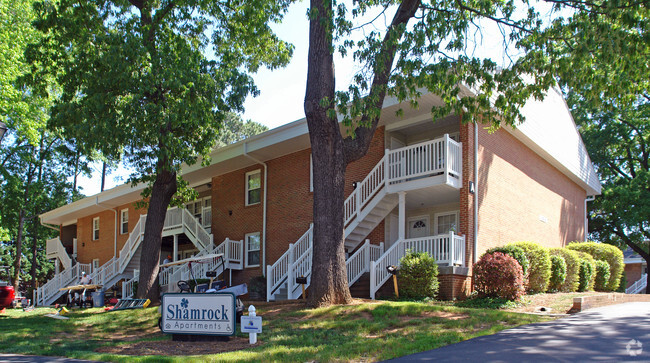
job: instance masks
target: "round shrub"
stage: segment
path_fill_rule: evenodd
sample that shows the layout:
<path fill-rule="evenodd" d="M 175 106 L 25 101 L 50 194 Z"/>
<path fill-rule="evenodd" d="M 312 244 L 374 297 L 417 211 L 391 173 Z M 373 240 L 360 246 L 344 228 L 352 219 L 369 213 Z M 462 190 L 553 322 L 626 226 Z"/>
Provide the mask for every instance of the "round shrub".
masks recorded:
<path fill-rule="evenodd" d="M 575 242 L 570 244 L 567 248 L 588 253 L 595 259 L 604 261 L 608 263 L 610 268 L 610 274 L 605 291 L 616 291 L 620 283 L 621 276 L 624 269 L 624 259 L 622 251 L 618 248 L 612 245 L 602 243 L 590 242 L 585 242 L 581 243 Z"/>
<path fill-rule="evenodd" d="M 438 276 L 438 267 L 434 258 L 425 252 L 409 252 L 400 259 L 400 268 L 398 277 L 399 281 L 399 290 L 401 295 L 407 298 L 419 299 L 428 297 L 433 299 L 436 295 L 439 287 Z"/>
<path fill-rule="evenodd" d="M 474 282 L 474 287 L 480 297 L 487 297 L 500 298 L 510 300 L 517 300 L 524 294 L 525 289 L 523 273 L 520 265 L 515 259 L 508 255 L 498 252 L 484 254 L 473 266 Z"/>
<path fill-rule="evenodd" d="M 606 261 L 596 260 L 595 263 L 596 268 L 595 287 L 595 291 L 608 291 L 608 283 L 610 276 L 610 268 Z"/>
<path fill-rule="evenodd" d="M 567 269 L 566 272 L 566 278 L 564 282 L 560 287 L 559 291 L 566 292 L 573 292 L 577 291 L 579 284 L 579 257 L 577 252 L 575 251 L 564 248 L 550 248 L 549 251 L 551 255 L 555 255 L 560 256 L 565 260 Z"/>
<path fill-rule="evenodd" d="M 567 274 L 567 265 L 563 257 L 556 255 L 551 255 L 551 278 L 550 276 L 548 291 L 556 292 L 559 291 L 563 283 L 565 282 Z"/>
<path fill-rule="evenodd" d="M 577 291 L 584 292 L 584 291 L 593 290 L 593 286 L 595 279 L 595 260 L 589 254 L 582 252 L 577 252 L 579 257 L 579 286 Z"/>
<path fill-rule="evenodd" d="M 519 247 L 512 245 L 505 246 L 497 247 L 487 250 L 486 253 L 500 252 L 510 256 L 517 260 L 521 267 L 523 272 L 523 276 L 527 276 L 528 270 L 530 264 L 528 259 L 523 249 Z"/>
<path fill-rule="evenodd" d="M 528 278 L 527 291 L 530 293 L 539 293 L 544 292 L 547 290 L 551 273 L 551 264 L 550 255 L 548 249 L 534 242 L 517 242 L 510 244 L 522 248 L 523 249 L 530 263 Z"/>

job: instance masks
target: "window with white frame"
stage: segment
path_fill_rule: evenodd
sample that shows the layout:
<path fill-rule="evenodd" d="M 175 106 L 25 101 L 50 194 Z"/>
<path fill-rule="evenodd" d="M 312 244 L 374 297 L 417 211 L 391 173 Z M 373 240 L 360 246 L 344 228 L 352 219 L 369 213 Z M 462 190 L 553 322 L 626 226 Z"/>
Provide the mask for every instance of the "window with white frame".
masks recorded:
<path fill-rule="evenodd" d="M 452 231 L 457 234 L 459 227 L 459 211 L 450 212 L 440 213 L 435 214 L 435 226 L 436 234 L 446 234 Z"/>
<path fill-rule="evenodd" d="M 93 259 L 92 262 L 92 271 L 97 271 L 95 270 L 99 269 L 100 265 L 99 263 L 99 259 Z"/>
<path fill-rule="evenodd" d="M 99 238 L 99 217 L 94 217 L 92 223 L 92 240 L 98 240 Z"/>
<path fill-rule="evenodd" d="M 250 233 L 245 235 L 245 244 L 246 250 L 245 263 L 246 267 L 256 267 L 260 265 L 260 235 L 259 231 L 254 233 Z"/>
<path fill-rule="evenodd" d="M 261 199 L 261 172 L 258 168 L 258 170 L 246 173 L 246 206 L 260 203 Z"/>
<path fill-rule="evenodd" d="M 127 234 L 128 232 L 128 209 L 122 209 L 120 213 L 120 233 L 123 234 Z"/>

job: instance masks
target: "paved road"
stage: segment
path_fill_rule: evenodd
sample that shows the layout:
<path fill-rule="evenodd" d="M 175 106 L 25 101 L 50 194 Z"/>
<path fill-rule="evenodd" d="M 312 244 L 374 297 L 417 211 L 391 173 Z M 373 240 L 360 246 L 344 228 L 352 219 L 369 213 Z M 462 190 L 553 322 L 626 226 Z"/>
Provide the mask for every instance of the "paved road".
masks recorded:
<path fill-rule="evenodd" d="M 6 354 L 0 353 L 0 362 L 5 363 L 5 362 L 18 363 L 72 363 L 89 362 L 93 361 L 71 359 L 67 358 L 56 357 L 38 356 L 21 355 L 13 354 Z"/>
<path fill-rule="evenodd" d="M 506 330 L 494 335 L 476 338 L 437 349 L 399 358 L 391 361 L 398 362 L 428 361 L 443 362 L 549 362 L 603 361 L 608 362 L 635 361 L 650 361 L 650 303 L 637 302 L 609 306 L 590 310 L 550 322 L 534 324 Z"/>

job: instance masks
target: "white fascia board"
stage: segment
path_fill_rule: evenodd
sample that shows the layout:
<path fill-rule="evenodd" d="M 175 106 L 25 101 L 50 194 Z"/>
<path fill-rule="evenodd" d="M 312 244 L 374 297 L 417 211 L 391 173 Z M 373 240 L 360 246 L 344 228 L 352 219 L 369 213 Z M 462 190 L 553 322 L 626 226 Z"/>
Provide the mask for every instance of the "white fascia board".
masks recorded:
<path fill-rule="evenodd" d="M 645 263 L 645 260 L 639 257 L 640 258 L 630 258 L 624 259 L 624 264 L 640 264 Z"/>

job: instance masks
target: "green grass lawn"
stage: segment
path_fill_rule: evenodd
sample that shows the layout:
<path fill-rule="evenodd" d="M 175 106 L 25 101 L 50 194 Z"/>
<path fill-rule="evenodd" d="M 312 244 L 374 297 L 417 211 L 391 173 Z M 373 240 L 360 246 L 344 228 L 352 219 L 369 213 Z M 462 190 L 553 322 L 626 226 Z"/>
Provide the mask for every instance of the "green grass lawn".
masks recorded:
<path fill-rule="evenodd" d="M 0 341 L 0 352 L 26 354 L 61 356 L 106 361 L 293 361 L 372 361 L 388 359 L 435 348 L 483 335 L 492 334 L 509 327 L 548 320 L 544 317 L 493 310 L 462 308 L 422 302 L 358 302 L 354 305 L 309 310 L 299 303 L 281 304 L 259 304 L 257 313 L 264 318 L 264 332 L 258 336 L 258 345 L 241 350 L 217 354 L 191 355 L 197 347 L 228 347 L 228 343 L 205 342 L 185 344 L 171 341 L 171 337 L 161 334 L 156 326 L 159 314 L 158 307 L 105 313 L 102 309 L 75 310 L 69 314 L 70 320 L 57 320 L 43 316 L 55 310 L 45 308 L 26 313 L 21 310 L 7 310 L 6 314 L 0 315 L 0 329 L 3 337 Z M 164 347 L 179 343 L 180 347 L 172 353 L 160 353 L 155 350 L 135 351 L 137 356 L 109 353 L 144 344 Z M 247 335 L 239 334 L 239 346 Z"/>

